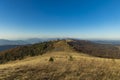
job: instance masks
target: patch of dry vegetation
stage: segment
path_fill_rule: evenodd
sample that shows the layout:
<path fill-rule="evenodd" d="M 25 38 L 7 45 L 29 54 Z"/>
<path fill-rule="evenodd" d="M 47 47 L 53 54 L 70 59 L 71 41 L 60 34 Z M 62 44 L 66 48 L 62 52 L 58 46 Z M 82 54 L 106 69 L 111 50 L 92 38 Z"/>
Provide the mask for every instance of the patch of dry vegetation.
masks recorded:
<path fill-rule="evenodd" d="M 65 40 L 61 40 L 63 41 L 58 41 L 54 42 L 53 46 L 53 50 L 50 51 L 45 53 L 42 55 L 32 57 L 28 56 L 25 59 L 13 61 L 9 61 L 8 63 L 0 65 L 0 80 L 119 80 L 120 78 L 120 60 L 118 59 L 111 59 L 95 57 L 83 53 L 79 53 L 75 51 L 68 45 L 67 44 Z M 71 41 L 66 41 L 69 42 Z"/>
<path fill-rule="evenodd" d="M 120 61 L 116 59 L 117 60 L 110 59 L 106 59 L 91 57 L 83 55 L 78 55 L 78 53 L 59 52 L 58 52 L 53 52 L 42 56 L 38 56 L 34 57 L 19 61 L 17 61 L 14 63 L 12 62 L 5 64 L 0 65 L 0 80 L 119 80 L 120 78 Z M 52 56 L 54 60 L 54 62 L 49 62 L 49 58 Z M 69 55 L 71 55 L 73 59 L 72 61 L 69 61 Z M 73 55 L 74 54 L 76 55 Z"/>
<path fill-rule="evenodd" d="M 56 52 L 61 51 L 66 51 L 73 52 L 73 49 L 69 46 L 67 42 L 69 41 L 67 40 L 59 40 L 61 41 L 56 41 L 53 45 L 54 48 L 53 51 L 58 51 Z"/>

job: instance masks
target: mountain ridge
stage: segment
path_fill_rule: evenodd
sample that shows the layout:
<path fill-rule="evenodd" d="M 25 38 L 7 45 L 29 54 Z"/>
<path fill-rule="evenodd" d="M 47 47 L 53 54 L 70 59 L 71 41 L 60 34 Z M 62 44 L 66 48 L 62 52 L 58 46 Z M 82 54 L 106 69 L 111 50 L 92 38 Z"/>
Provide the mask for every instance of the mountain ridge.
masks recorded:
<path fill-rule="evenodd" d="M 118 59 L 98 57 L 94 55 L 91 55 L 87 53 L 83 53 L 83 52 L 76 49 L 76 45 L 79 49 L 81 49 L 85 50 L 84 47 L 87 47 L 89 51 L 89 48 L 94 50 L 94 47 L 98 47 L 99 48 L 98 44 L 94 43 L 84 40 L 80 41 L 76 40 L 55 40 L 53 41 L 49 41 L 35 44 L 31 45 L 23 46 L 12 49 L 5 51 L 2 52 L 4 53 L 0 53 L 0 62 L 1 60 L 0 69 L 0 80 L 100 80 L 119 80 L 120 68 L 119 66 L 120 60 Z M 104 49 L 106 50 L 110 47 L 106 48 Z M 2 59 L 3 57 L 3 61 L 1 61 Z M 89 47 L 90 45 L 91 47 L 91 48 Z M 52 61 L 50 60 L 51 58 L 52 60 Z M 22 58 L 20 57 L 23 56 Z"/>
<path fill-rule="evenodd" d="M 28 56 L 35 56 L 45 54 L 46 52 L 50 52 L 50 51 L 54 52 L 65 51 L 70 52 L 74 52 L 83 53 L 91 56 L 105 58 L 114 58 L 118 59 L 116 58 L 120 59 L 120 55 L 119 52 L 120 52 L 119 48 L 116 47 L 111 45 L 99 44 L 84 40 L 77 40 L 71 39 L 67 40 L 65 39 L 63 40 L 56 40 L 44 42 L 31 45 L 21 46 L 15 48 L 0 52 L 0 63 L 5 63 L 12 60 L 13 61 L 19 59 L 23 59 Z"/>
<path fill-rule="evenodd" d="M 1 46 L 6 45 L 22 45 L 33 44 L 47 41 L 53 40 L 57 40 L 59 38 L 28 38 L 30 39 L 18 40 L 12 40 L 4 39 L 0 39 L 0 44 Z"/>

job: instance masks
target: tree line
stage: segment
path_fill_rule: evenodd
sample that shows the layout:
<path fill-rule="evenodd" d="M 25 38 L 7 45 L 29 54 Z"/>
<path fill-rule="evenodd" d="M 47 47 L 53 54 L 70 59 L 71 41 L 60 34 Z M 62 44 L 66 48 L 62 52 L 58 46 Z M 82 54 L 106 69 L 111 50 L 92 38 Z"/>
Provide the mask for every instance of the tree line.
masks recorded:
<path fill-rule="evenodd" d="M 73 47 L 73 48 L 79 52 L 80 52 L 91 55 L 92 56 L 106 58 L 118 58 L 119 60 L 120 56 L 120 52 L 119 48 L 116 47 L 112 45 L 102 44 L 94 43 L 89 41 L 83 40 L 73 40 L 72 42 L 68 42 L 69 45 Z"/>
<path fill-rule="evenodd" d="M 18 59 L 20 60 L 26 57 L 27 56 L 32 56 L 41 55 L 48 51 L 52 50 L 53 46 L 53 42 L 51 41 L 47 42 L 38 43 L 33 45 L 22 46 L 18 47 L 8 50 L 1 52 L 0 53 L 0 63 L 5 63 L 9 61 L 19 60 Z"/>

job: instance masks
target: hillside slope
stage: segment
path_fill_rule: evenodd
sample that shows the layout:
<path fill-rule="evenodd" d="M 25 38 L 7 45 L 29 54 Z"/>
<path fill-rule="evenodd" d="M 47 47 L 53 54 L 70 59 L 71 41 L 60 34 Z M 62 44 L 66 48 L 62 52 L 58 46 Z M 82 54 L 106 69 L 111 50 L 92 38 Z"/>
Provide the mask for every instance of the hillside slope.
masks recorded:
<path fill-rule="evenodd" d="M 22 46 L 11 49 L 1 52 L 0 53 L 0 63 L 5 63 L 9 61 L 20 60 L 25 58 L 29 56 L 35 56 L 45 54 L 46 52 L 55 51 L 65 51 L 74 52 L 83 53 L 91 56 L 105 58 L 110 58 L 119 59 L 120 57 L 120 49 L 117 47 L 111 45 L 99 44 L 93 43 L 89 41 L 79 40 L 57 40 L 55 41 L 51 41 L 39 43 L 31 45 L 26 46 Z"/>
<path fill-rule="evenodd" d="M 120 49 L 117 47 L 109 44 L 108 46 L 108 44 L 104 44 L 94 43 L 89 41 L 81 40 L 74 40 L 70 42 L 67 43 L 72 47 L 74 48 L 72 49 L 74 49 L 79 52 L 80 52 L 93 56 L 97 57 L 106 58 L 120 59 Z"/>
<path fill-rule="evenodd" d="M 27 56 L 21 60 L 10 61 L 5 64 L 1 64 L 0 67 L 0 80 L 119 80 L 120 78 L 120 60 L 118 59 L 111 59 L 95 57 L 91 56 L 91 55 L 80 52 L 74 50 L 74 48 L 68 45 L 68 42 L 72 42 L 72 40 L 62 40 L 58 41 L 54 41 L 50 42 L 51 45 L 48 45 L 49 43 L 42 43 L 42 48 L 46 45 L 48 46 L 44 49 L 41 49 L 41 44 L 39 44 L 35 44 L 34 47 L 36 49 L 35 45 L 37 45 L 37 49 L 39 45 L 40 49 L 41 50 L 45 50 L 45 53 L 42 53 L 42 55 L 32 56 L 33 57 Z M 20 49 L 23 50 L 28 48 L 23 48 L 25 49 Z M 31 47 L 32 47 L 33 50 L 33 44 Z M 52 61 L 50 60 L 52 57 Z M 19 48 L 18 51 L 19 53 Z M 26 52 L 27 54 L 27 51 Z"/>
<path fill-rule="evenodd" d="M 41 56 L 29 57 L 25 59 L 21 60 L 19 60 L 7 63 L 8 64 L 1 64 L 0 67 L 0 80 L 119 80 L 120 78 L 120 60 L 116 60 L 100 58 L 91 57 L 87 55 L 82 54 L 79 54 L 75 52 L 70 52 L 60 51 L 58 52 L 49 52 Z M 55 61 L 51 62 L 49 60 L 51 56 L 54 60 Z M 72 60 L 71 58 L 72 56 Z"/>
<path fill-rule="evenodd" d="M 11 49 L 1 52 L 0 53 L 0 62 L 1 64 L 4 63 L 11 61 L 20 60 L 26 58 L 24 57 L 33 56 L 41 55 L 47 52 L 48 51 L 52 50 L 53 46 L 53 42 L 49 41 L 50 42 L 45 42 L 32 45 L 24 46 L 22 46 Z"/>

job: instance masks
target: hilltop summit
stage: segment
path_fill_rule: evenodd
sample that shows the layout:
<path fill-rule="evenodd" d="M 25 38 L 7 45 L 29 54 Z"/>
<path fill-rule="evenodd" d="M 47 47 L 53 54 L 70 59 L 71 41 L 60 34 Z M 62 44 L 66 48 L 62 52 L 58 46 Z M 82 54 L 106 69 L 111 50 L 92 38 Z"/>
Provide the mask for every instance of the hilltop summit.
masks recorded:
<path fill-rule="evenodd" d="M 25 58 L 29 56 L 36 56 L 46 54 L 48 52 L 69 52 L 67 53 L 72 52 L 77 52 L 79 54 L 83 53 L 84 54 L 97 57 L 108 58 L 120 58 L 120 56 L 119 52 L 120 52 L 119 48 L 116 47 L 111 45 L 99 44 L 84 40 L 77 40 L 69 39 L 65 39 L 63 40 L 54 40 L 46 42 L 39 43 L 31 45 L 23 46 L 21 46 L 11 49 L 1 52 L 0 53 L 0 63 L 5 63 L 9 61 L 20 60 Z"/>
<path fill-rule="evenodd" d="M 116 52 L 120 50 L 117 47 L 110 45 L 97 44 L 89 41 L 79 40 L 71 40 L 65 39 L 67 40 L 54 40 L 46 42 L 39 43 L 31 45 L 26 46 L 22 46 L 11 49 L 0 53 L 0 63 L 1 61 L 0 68 L 0 80 L 17 80 L 15 79 L 22 80 L 88 80 L 100 80 L 109 79 L 110 77 L 110 80 L 119 80 L 120 69 L 119 68 L 119 60 L 114 58 L 120 58 L 119 55 L 120 54 Z M 112 58 L 113 59 L 108 59 L 108 58 Z M 52 61 L 49 60 L 52 59 Z"/>

